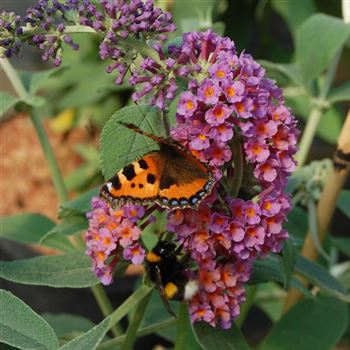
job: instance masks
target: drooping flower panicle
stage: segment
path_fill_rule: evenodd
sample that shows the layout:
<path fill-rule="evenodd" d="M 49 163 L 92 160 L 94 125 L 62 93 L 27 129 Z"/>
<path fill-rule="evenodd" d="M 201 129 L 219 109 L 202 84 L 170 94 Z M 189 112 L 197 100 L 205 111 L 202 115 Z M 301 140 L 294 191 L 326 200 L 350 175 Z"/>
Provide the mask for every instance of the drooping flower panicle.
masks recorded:
<path fill-rule="evenodd" d="M 218 185 L 197 211 L 189 209 L 169 212 L 167 229 L 175 234 L 198 267 L 195 271 L 199 284 L 199 293 L 189 302 L 192 321 L 203 320 L 214 325 L 219 324 L 225 328 L 230 327 L 232 321 L 239 313 L 239 306 L 244 300 L 243 283 L 248 280 L 252 265 L 255 259 L 270 252 L 280 252 L 282 242 L 289 236 L 282 226 L 290 207 L 289 197 L 284 193 L 287 176 L 296 168 L 293 156 L 296 151 L 297 130 L 296 121 L 284 104 L 281 90 L 270 80 L 265 77 L 265 70 L 246 53 L 238 55 L 233 42 L 209 31 L 202 33 L 188 33 L 184 35 L 181 46 L 177 47 L 175 56 L 170 49 L 167 59 L 164 51 L 160 56 L 168 63 L 170 74 L 179 77 L 187 76 L 187 91 L 180 93 L 176 115 L 177 125 L 171 129 L 171 136 L 185 146 L 193 154 L 213 169 L 217 179 L 228 184 L 230 178 L 235 177 L 235 172 L 245 171 L 245 176 L 253 179 L 253 187 L 258 195 L 246 195 L 241 198 L 234 198 L 228 190 L 224 198 L 217 197 Z M 136 99 L 154 90 L 159 94 L 151 101 L 161 108 L 167 105 L 166 95 L 170 101 L 173 97 L 168 91 L 170 82 L 166 75 L 160 76 L 152 82 L 146 77 L 153 71 L 154 77 L 165 68 L 146 58 L 142 64 L 145 71 L 143 78 L 135 70 L 133 77 L 135 84 L 143 84 L 145 90 L 136 91 Z M 237 152 L 241 153 L 242 164 L 232 163 L 232 158 Z"/>

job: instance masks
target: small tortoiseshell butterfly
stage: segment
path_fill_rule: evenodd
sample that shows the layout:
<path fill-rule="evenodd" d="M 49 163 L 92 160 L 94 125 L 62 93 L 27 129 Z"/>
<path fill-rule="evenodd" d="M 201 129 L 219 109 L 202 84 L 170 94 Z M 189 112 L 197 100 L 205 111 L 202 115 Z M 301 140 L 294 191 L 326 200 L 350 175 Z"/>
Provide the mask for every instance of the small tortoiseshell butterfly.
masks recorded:
<path fill-rule="evenodd" d="M 145 205 L 154 202 L 163 207 L 168 209 L 197 208 L 203 199 L 210 194 L 215 182 L 212 174 L 208 168 L 188 152 L 181 144 L 170 138 L 161 138 L 145 132 L 132 124 L 120 123 L 133 131 L 146 136 L 157 142 L 159 146 L 159 150 L 148 153 L 126 166 L 103 185 L 100 191 L 100 196 L 114 206 L 129 204 Z"/>

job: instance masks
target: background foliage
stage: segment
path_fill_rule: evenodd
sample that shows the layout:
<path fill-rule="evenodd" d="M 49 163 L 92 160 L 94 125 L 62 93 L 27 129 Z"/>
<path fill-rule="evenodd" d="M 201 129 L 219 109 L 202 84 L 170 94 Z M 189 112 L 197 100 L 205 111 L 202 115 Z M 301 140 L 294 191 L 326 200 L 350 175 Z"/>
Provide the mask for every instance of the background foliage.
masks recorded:
<path fill-rule="evenodd" d="M 54 69 L 40 65 L 37 72 L 19 71 L 20 82 L 25 90 L 20 94 L 2 92 L 1 113 L 14 107 L 18 112 L 33 106 L 37 113 L 31 116 L 40 136 L 40 120 L 50 118 L 50 125 L 61 133 L 69 133 L 78 126 L 87 125 L 99 134 L 103 127 L 101 148 L 91 144 L 79 144 L 74 150 L 84 161 L 61 182 L 53 177 L 61 202 L 57 221 L 36 213 L 17 214 L 1 217 L 2 239 L 24 244 L 33 244 L 58 250 L 60 255 L 49 255 L 1 262 L 0 274 L 10 291 L 14 286 L 7 281 L 25 285 L 46 286 L 56 288 L 83 288 L 90 287 L 103 316 L 92 315 L 94 322 L 86 317 L 61 313 L 38 313 L 11 292 L 2 290 L 0 297 L 1 307 L 0 340 L 4 348 L 33 349 L 114 349 L 118 346 L 126 347 L 128 336 L 158 334 L 157 341 L 170 348 L 175 342 L 175 349 L 250 349 L 258 346 L 260 350 L 330 349 L 339 344 L 346 344 L 350 333 L 349 313 L 350 263 L 350 238 L 346 237 L 350 213 L 350 190 L 342 191 L 338 203 L 337 219 L 329 229 L 330 233 L 323 244 L 317 240 L 315 208 L 324 183 L 314 176 L 316 168 L 301 168 L 304 164 L 332 156 L 350 102 L 350 51 L 349 47 L 350 25 L 341 19 L 341 3 L 322 1 L 222 1 L 216 0 L 175 2 L 159 1 L 158 5 L 171 10 L 178 29 L 173 38 L 187 31 L 213 28 L 217 33 L 231 37 L 240 51 L 244 49 L 260 62 L 284 90 L 287 103 L 299 119 L 303 133 L 300 142 L 301 151 L 299 155 L 300 168 L 291 179 L 289 189 L 293 193 L 295 206 L 286 225 L 292 239 L 285 244 L 282 255 L 271 255 L 266 259 L 257 261 L 247 289 L 247 300 L 235 325 L 230 330 L 212 329 L 206 324 L 196 323 L 193 332 L 185 310 L 180 306 L 179 321 L 168 317 L 156 293 L 152 295 L 140 326 L 133 329 L 125 327 L 136 322 L 132 310 L 150 295 L 151 289 L 144 286 L 134 289 L 130 280 L 126 291 L 129 297 L 118 301 L 120 305 L 114 310 L 94 275 L 90 271 L 90 261 L 85 255 L 79 237 L 87 228 L 85 214 L 90 208 L 90 200 L 97 192 L 97 186 L 107 177 L 153 146 L 135 135 L 112 139 L 109 134 L 115 127 L 116 118 L 130 118 L 144 129 L 159 134 L 163 131 L 146 118 L 155 111 L 145 109 L 145 118 L 138 113 L 138 109 L 130 102 L 131 88 L 127 83 L 116 87 L 112 77 L 104 72 L 106 63 L 100 61 L 97 55 L 98 40 L 90 34 L 74 34 L 74 40 L 80 44 L 80 52 L 65 49 L 62 68 Z M 318 261 L 313 262 L 301 256 L 300 251 L 308 228 L 316 233 L 314 242 L 320 253 Z M 284 306 L 288 288 L 296 288 L 306 297 L 286 313 Z M 149 232 L 144 235 L 147 247 L 157 238 Z M 311 283 L 307 288 L 294 273 L 304 276 Z M 2 118 L 8 121 L 14 113 L 4 113 Z M 123 275 L 126 266 L 120 266 L 117 274 Z M 75 197 L 70 201 L 65 188 Z M 115 161 L 119 153 L 127 155 Z M 107 290 L 113 299 L 115 290 Z M 15 242 L 11 247 L 17 249 Z"/>

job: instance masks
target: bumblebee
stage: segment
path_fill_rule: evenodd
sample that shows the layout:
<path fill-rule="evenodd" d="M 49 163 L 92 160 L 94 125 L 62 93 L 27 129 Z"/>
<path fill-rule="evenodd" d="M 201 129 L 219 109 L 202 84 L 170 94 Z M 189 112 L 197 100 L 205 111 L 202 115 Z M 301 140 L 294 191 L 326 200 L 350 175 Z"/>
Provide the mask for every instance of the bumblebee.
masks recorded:
<path fill-rule="evenodd" d="M 146 268 L 150 281 L 154 283 L 156 286 L 167 310 L 170 314 L 176 317 L 169 304 L 169 300 L 186 301 L 191 300 L 198 290 L 198 286 L 197 281 L 191 279 L 186 275 L 186 271 L 189 267 L 190 261 L 188 254 L 183 255 L 182 252 L 183 245 L 178 246 L 172 241 L 164 241 L 160 239 L 154 248 L 146 254 Z"/>

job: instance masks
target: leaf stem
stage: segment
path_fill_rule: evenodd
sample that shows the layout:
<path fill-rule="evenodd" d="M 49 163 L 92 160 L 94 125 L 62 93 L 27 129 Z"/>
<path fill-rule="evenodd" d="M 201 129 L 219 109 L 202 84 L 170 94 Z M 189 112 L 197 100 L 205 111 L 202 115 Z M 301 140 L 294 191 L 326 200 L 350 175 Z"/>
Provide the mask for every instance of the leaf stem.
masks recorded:
<path fill-rule="evenodd" d="M 129 325 L 126 333 L 124 342 L 123 343 L 122 350 L 131 350 L 133 349 L 133 345 L 136 339 L 136 335 L 139 327 L 142 320 L 152 293 L 150 293 L 144 297 L 138 304 L 132 319 Z"/>
<path fill-rule="evenodd" d="M 137 332 L 135 336 L 136 338 L 157 332 L 158 332 L 164 329 L 171 327 L 177 323 L 177 319 L 175 318 L 170 318 L 166 320 L 165 320 L 146 327 L 140 328 Z M 125 334 L 113 339 L 104 342 L 96 349 L 101 350 L 115 350 L 117 345 L 121 345 L 125 340 L 126 336 Z"/>
<path fill-rule="evenodd" d="M 94 286 L 93 287 L 92 285 L 91 290 L 98 305 L 101 311 L 103 316 L 106 317 L 113 313 L 113 308 L 110 301 L 107 296 L 105 291 L 102 286 L 99 284 Z M 115 337 L 119 336 L 124 333 L 123 332 L 122 328 L 116 323 L 111 327 L 111 331 L 112 333 Z"/>

